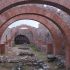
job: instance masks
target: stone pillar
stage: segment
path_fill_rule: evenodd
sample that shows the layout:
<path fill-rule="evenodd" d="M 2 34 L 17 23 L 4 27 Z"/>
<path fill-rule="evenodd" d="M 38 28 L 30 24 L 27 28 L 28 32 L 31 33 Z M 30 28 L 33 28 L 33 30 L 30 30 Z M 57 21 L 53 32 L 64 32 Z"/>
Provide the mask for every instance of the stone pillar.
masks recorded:
<path fill-rule="evenodd" d="M 66 66 L 66 70 L 70 70 L 70 46 L 68 47 L 66 47 L 66 64 L 65 62 Z"/>
<path fill-rule="evenodd" d="M 64 52 L 61 52 L 61 47 L 59 46 L 54 46 L 53 49 L 54 51 L 53 52 L 55 56 L 58 55 L 59 55 Z"/>
<path fill-rule="evenodd" d="M 53 54 L 53 47 L 51 43 L 50 43 L 48 44 L 47 45 L 47 53 L 49 54 Z"/>
<path fill-rule="evenodd" d="M 1 55 L 5 54 L 5 44 L 0 44 L 0 53 Z"/>

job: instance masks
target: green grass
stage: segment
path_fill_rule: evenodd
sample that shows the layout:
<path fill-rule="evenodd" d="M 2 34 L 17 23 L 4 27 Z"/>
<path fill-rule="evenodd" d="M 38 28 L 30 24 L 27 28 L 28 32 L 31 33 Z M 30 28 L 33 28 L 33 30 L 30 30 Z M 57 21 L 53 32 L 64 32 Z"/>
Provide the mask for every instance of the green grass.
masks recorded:
<path fill-rule="evenodd" d="M 39 50 L 38 49 L 35 45 L 31 44 L 33 45 L 30 45 L 31 48 L 33 53 L 35 54 L 38 59 L 44 60 L 48 59 L 46 57 L 46 54 L 45 54 Z"/>

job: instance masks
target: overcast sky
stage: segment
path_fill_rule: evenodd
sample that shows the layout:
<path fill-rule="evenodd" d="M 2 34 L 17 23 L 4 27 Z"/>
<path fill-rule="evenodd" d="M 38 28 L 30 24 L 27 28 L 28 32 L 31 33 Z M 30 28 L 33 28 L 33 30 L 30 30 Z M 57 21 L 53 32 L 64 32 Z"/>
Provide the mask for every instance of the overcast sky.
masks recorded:
<path fill-rule="evenodd" d="M 30 26 L 38 28 L 39 22 L 32 20 L 27 20 L 29 19 L 25 20 L 20 20 L 16 21 L 9 26 L 9 28 L 12 28 L 18 26 L 25 24 Z"/>

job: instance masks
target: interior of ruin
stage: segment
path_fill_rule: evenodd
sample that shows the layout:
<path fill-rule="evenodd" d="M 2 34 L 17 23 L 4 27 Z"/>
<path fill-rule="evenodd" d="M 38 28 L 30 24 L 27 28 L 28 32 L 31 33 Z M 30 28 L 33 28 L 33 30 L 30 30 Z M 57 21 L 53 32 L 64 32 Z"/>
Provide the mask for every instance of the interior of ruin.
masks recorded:
<path fill-rule="evenodd" d="M 70 70 L 70 0 L 0 0 L 0 70 Z"/>

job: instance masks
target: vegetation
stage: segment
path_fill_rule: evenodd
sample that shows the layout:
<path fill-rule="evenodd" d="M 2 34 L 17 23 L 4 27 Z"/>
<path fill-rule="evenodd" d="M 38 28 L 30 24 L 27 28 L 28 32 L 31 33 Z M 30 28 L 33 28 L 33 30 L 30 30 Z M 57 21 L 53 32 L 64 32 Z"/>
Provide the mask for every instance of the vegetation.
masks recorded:
<path fill-rule="evenodd" d="M 38 59 L 44 60 L 48 59 L 46 57 L 46 54 L 45 54 L 38 49 L 34 44 L 31 44 L 30 47 L 32 51 L 36 56 Z"/>

